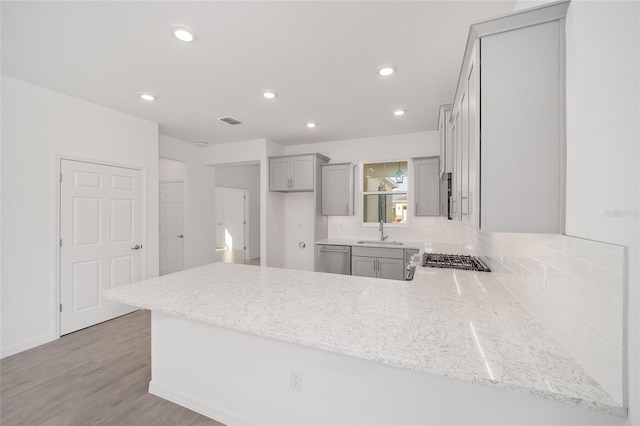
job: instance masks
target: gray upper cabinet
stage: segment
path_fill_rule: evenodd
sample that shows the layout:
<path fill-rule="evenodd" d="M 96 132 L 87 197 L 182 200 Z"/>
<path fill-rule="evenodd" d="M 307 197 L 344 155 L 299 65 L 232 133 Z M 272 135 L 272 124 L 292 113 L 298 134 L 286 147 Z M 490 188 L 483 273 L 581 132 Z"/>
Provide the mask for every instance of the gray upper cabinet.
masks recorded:
<path fill-rule="evenodd" d="M 349 216 L 354 214 L 354 165 L 350 163 L 337 163 L 335 164 L 324 164 L 321 166 L 322 170 L 322 215 Z"/>
<path fill-rule="evenodd" d="M 477 23 L 471 26 L 450 119 L 453 146 L 452 217 L 486 232 L 563 233 L 565 209 L 565 77 L 565 17 L 569 2 L 555 2 L 544 6 Z"/>
<path fill-rule="evenodd" d="M 481 85 L 483 95 L 481 99 L 481 124 L 482 128 L 480 189 L 481 193 L 480 228 L 489 232 L 525 232 L 562 233 L 564 228 L 564 139 L 563 106 L 564 64 L 562 59 L 563 47 L 564 19 L 481 38 Z"/>
<path fill-rule="evenodd" d="M 428 157 L 426 158 L 414 159 L 414 189 L 415 207 L 414 216 L 438 216 L 440 212 L 440 203 L 439 199 L 440 195 L 439 157 Z"/>
<path fill-rule="evenodd" d="M 269 157 L 269 190 L 282 192 L 311 191 L 315 190 L 315 172 L 316 158 L 320 158 L 324 163 L 330 159 L 319 154 L 311 154 L 309 155 L 304 155 L 273 157 Z"/>

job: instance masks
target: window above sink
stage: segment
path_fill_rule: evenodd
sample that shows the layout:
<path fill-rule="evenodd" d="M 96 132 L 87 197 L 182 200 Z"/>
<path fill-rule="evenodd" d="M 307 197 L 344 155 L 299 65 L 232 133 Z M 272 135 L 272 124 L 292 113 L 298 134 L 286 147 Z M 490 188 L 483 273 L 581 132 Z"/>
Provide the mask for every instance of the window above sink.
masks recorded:
<path fill-rule="evenodd" d="M 364 225 L 370 224 L 375 225 L 382 221 L 386 224 L 407 226 L 407 201 L 409 184 L 408 165 L 407 160 L 384 162 L 372 162 L 362 163 L 362 224 Z"/>

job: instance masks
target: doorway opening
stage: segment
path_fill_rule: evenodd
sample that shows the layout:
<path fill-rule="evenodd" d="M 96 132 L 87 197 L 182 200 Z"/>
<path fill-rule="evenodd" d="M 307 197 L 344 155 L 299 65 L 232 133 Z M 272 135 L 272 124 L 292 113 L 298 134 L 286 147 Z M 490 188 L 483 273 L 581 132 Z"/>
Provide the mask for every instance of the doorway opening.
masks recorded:
<path fill-rule="evenodd" d="M 215 203 L 216 225 L 216 245 L 215 262 L 238 263 L 254 265 L 260 265 L 260 164 L 231 164 L 229 165 L 216 165 L 216 190 Z"/>

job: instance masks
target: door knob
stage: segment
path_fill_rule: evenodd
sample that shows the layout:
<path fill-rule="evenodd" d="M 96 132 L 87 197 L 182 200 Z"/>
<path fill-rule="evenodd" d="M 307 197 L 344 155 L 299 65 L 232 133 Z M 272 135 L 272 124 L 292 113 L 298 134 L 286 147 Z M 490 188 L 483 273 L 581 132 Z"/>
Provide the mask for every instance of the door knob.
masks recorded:
<path fill-rule="evenodd" d="M 142 245 L 140 245 L 136 244 L 133 248 L 130 249 L 133 250 L 140 250 L 142 247 Z"/>
<path fill-rule="evenodd" d="M 181 235 L 176 236 L 179 238 L 184 238 L 184 235 L 181 234 Z"/>

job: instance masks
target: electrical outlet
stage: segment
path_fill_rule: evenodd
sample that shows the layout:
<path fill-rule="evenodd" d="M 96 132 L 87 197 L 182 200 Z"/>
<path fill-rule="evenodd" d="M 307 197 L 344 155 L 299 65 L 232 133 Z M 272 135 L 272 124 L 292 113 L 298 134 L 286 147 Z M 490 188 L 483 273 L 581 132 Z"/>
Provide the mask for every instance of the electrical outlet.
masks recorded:
<path fill-rule="evenodd" d="M 291 372 L 290 370 L 290 387 L 295 390 L 302 390 L 302 378 L 301 374 L 297 372 L 292 370 Z"/>

